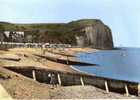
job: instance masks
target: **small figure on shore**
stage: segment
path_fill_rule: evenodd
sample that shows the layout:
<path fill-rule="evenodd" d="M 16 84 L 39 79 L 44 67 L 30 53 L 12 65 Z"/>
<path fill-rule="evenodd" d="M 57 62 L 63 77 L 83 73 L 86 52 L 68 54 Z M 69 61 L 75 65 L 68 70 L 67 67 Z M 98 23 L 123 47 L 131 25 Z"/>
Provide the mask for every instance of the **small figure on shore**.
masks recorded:
<path fill-rule="evenodd" d="M 50 76 L 50 80 L 51 88 L 56 88 L 57 86 L 55 74 L 51 73 L 49 73 L 48 76 L 49 78 Z"/>

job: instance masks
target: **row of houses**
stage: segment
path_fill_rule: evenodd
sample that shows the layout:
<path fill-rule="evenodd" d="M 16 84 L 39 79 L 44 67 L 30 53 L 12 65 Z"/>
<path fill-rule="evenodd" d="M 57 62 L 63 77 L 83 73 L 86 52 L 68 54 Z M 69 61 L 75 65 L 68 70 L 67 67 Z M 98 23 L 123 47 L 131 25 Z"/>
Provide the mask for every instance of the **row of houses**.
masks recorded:
<path fill-rule="evenodd" d="M 0 42 L 23 42 L 24 40 L 24 34 L 26 34 L 22 31 L 3 31 L 5 32 L 0 32 Z"/>
<path fill-rule="evenodd" d="M 44 32 L 37 30 L 29 30 L 31 31 L 26 30 L 24 31 L 0 31 L 0 42 L 12 42 L 25 43 L 26 42 L 33 43 L 38 42 L 36 43 L 42 42 L 46 42 L 44 36 L 41 35 L 41 33 L 45 33 L 47 31 L 42 31 Z"/>
<path fill-rule="evenodd" d="M 28 47 L 26 48 L 31 47 L 35 48 L 38 47 L 44 48 L 49 47 L 55 47 L 53 48 L 58 47 L 71 47 L 71 45 L 67 44 L 55 44 L 45 43 L 35 42 L 34 36 L 31 34 L 26 33 L 28 32 L 20 31 L 3 31 L 5 32 L 0 32 L 0 43 L 2 47 L 9 47 L 7 48 L 12 47 Z"/>
<path fill-rule="evenodd" d="M 2 42 L 2 45 L 1 43 L 0 48 L 70 48 L 73 47 L 69 44 L 57 44 L 43 43 L 20 43 L 6 42 Z"/>

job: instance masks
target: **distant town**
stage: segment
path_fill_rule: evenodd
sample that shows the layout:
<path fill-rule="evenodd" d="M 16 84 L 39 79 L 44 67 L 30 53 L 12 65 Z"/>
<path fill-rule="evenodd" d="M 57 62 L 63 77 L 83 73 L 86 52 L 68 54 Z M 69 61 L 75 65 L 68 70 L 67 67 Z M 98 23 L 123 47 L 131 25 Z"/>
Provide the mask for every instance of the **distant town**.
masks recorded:
<path fill-rule="evenodd" d="M 21 31 L 5 31 L 0 34 L 0 38 L 1 46 L 3 46 L 5 48 L 9 48 L 16 47 L 20 48 L 24 47 L 29 48 L 43 48 L 54 47 L 52 48 L 59 47 L 63 47 L 67 48 L 72 46 L 69 44 L 57 44 L 43 43 L 36 43 L 33 41 L 33 37 L 32 35 L 28 35 L 24 34 L 27 32 Z"/>

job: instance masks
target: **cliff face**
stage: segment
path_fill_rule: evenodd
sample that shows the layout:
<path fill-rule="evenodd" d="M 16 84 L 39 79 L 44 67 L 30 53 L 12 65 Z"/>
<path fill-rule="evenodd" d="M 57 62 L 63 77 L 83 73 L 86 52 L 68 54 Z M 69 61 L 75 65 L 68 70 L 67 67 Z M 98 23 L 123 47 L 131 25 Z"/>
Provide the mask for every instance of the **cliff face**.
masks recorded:
<path fill-rule="evenodd" d="M 105 49 L 112 49 L 113 47 L 112 33 L 111 33 L 110 29 L 106 26 L 101 25 L 99 26 L 94 26 L 90 25 L 92 26 L 88 26 L 83 29 L 84 31 L 84 33 L 80 36 L 76 36 L 77 41 L 77 45 L 84 47 L 85 46 L 89 46 L 94 48 Z"/>
<path fill-rule="evenodd" d="M 40 42 L 59 43 L 63 43 L 68 44 L 77 45 L 81 47 L 91 47 L 101 49 L 111 49 L 113 48 L 113 44 L 112 35 L 111 31 L 108 26 L 105 25 L 102 21 L 95 19 L 83 19 L 81 20 L 73 21 L 69 23 L 54 23 L 46 24 L 48 23 L 38 24 L 18 24 L 4 23 L 0 23 L 4 28 L 5 31 L 24 31 L 25 33 L 24 40 L 26 40 L 22 42 L 29 42 L 30 40 L 34 42 Z M 29 39 L 28 38 L 28 37 L 33 37 Z M 10 41 L 10 39 L 7 40 Z"/>
<path fill-rule="evenodd" d="M 102 49 L 112 49 L 114 47 L 113 44 L 112 34 L 111 31 L 108 26 L 105 25 L 101 22 L 96 22 L 96 23 L 88 25 L 82 28 L 80 29 L 82 30 L 78 30 L 83 34 L 81 34 L 78 36 L 76 36 L 77 44 L 78 45 L 83 47 L 88 46 L 95 48 Z"/>

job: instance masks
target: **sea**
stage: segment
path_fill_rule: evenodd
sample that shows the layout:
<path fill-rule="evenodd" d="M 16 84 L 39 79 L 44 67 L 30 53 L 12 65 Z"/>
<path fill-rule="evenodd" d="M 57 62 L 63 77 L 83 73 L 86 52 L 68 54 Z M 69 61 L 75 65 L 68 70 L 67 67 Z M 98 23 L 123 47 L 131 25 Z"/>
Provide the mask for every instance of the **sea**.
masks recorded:
<path fill-rule="evenodd" d="M 98 76 L 103 77 L 114 79 L 120 80 L 124 80 L 134 82 L 139 82 L 140 84 L 140 48 L 134 48 L 122 47 L 124 48 L 120 48 L 113 50 L 103 50 L 95 52 L 85 53 L 79 53 L 76 55 L 78 60 L 89 63 L 96 64 L 98 65 L 94 66 L 81 66 L 79 65 L 73 66 L 77 69 L 81 71 L 89 74 Z"/>

